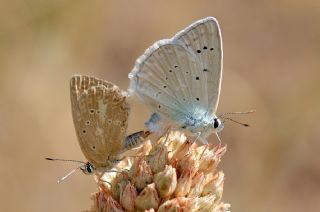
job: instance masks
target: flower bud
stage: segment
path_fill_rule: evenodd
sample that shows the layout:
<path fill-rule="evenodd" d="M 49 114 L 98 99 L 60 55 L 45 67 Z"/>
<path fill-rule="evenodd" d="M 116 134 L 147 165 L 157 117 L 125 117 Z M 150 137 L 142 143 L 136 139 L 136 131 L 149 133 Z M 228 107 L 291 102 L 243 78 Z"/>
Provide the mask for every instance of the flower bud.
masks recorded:
<path fill-rule="evenodd" d="M 109 195 L 105 193 L 101 192 L 97 192 L 99 193 L 95 193 L 92 197 L 94 200 L 94 205 L 91 210 L 92 211 L 106 211 L 120 212 L 124 212 L 120 204 Z"/>
<path fill-rule="evenodd" d="M 160 201 L 159 197 L 155 188 L 155 184 L 153 183 L 151 184 L 150 184 L 146 187 L 143 190 L 138 196 L 135 200 L 135 205 L 136 209 L 141 210 L 145 210 L 153 208 L 153 209 L 157 209 L 159 205 Z"/>
<path fill-rule="evenodd" d="M 215 203 L 214 205 L 215 197 L 214 195 L 209 195 L 207 196 L 194 198 L 192 202 L 193 203 L 190 203 L 186 209 L 186 211 L 215 211 L 214 209 Z"/>
<path fill-rule="evenodd" d="M 147 160 L 148 163 L 153 173 L 157 173 L 163 170 L 164 170 L 165 166 L 168 162 L 168 151 L 166 146 L 162 143 L 158 143 L 158 144 L 153 147 L 155 148 L 152 148 L 148 156 L 146 156 Z"/>
<path fill-rule="evenodd" d="M 135 200 L 138 194 L 134 186 L 129 182 L 124 189 L 120 197 L 120 203 L 125 210 L 130 212 L 135 210 L 134 207 Z"/>
<path fill-rule="evenodd" d="M 177 171 L 178 169 L 178 174 L 182 173 L 185 170 L 190 170 L 191 172 L 192 178 L 197 171 L 198 171 L 199 167 L 199 161 L 194 153 L 195 152 L 190 152 L 190 153 L 183 158 L 182 158 L 178 164 Z"/>
<path fill-rule="evenodd" d="M 179 197 L 187 195 L 190 190 L 192 182 L 192 180 L 193 172 L 190 170 L 185 170 L 181 175 L 178 180 L 177 182 L 177 186 L 175 191 L 174 194 L 177 197 Z"/>
<path fill-rule="evenodd" d="M 164 198 L 169 196 L 175 191 L 177 184 L 177 177 L 175 168 L 169 165 L 169 167 L 167 164 L 164 171 L 160 172 L 154 176 L 154 181 L 156 185 L 156 187 L 161 198 Z"/>
<path fill-rule="evenodd" d="M 205 184 L 204 189 L 202 193 L 202 195 L 215 194 L 216 198 L 216 200 L 220 200 L 222 196 L 223 190 L 224 175 L 223 172 L 219 172 L 211 179 Z"/>
<path fill-rule="evenodd" d="M 187 141 L 183 143 L 174 153 L 172 157 L 172 159 L 179 160 L 183 159 L 186 155 L 187 155 L 193 150 L 195 145 L 194 144 L 194 143 L 188 140 L 185 140 Z"/>
<path fill-rule="evenodd" d="M 144 157 L 140 156 L 142 157 L 137 158 L 134 163 L 129 173 L 131 180 L 131 181 L 135 186 L 138 190 L 141 190 L 147 186 L 147 184 L 151 183 L 152 181 L 152 172 L 149 166 L 144 159 Z"/>
<path fill-rule="evenodd" d="M 199 172 L 193 177 L 192 182 L 192 186 L 190 192 L 188 193 L 188 197 L 193 197 L 200 196 L 203 191 L 204 186 L 206 181 L 205 182 L 205 177 L 203 172 Z"/>
<path fill-rule="evenodd" d="M 192 198 L 178 197 L 171 200 L 169 200 L 165 202 L 159 207 L 158 212 L 170 212 L 185 211 L 184 208 L 188 207 L 188 206 L 192 201 L 193 200 Z"/>

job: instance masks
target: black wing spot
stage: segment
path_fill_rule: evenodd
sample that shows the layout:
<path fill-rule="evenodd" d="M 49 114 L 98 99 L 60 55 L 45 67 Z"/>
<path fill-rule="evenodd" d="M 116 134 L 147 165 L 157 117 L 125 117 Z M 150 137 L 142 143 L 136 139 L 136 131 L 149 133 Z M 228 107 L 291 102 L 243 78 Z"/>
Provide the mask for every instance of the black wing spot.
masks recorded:
<path fill-rule="evenodd" d="M 166 84 L 165 86 L 164 84 L 163 88 L 167 88 Z"/>
<path fill-rule="evenodd" d="M 86 134 L 87 130 L 86 132 L 86 129 L 83 129 L 82 132 L 84 134 Z"/>
<path fill-rule="evenodd" d="M 169 70 L 170 74 L 172 71 L 173 70 Z"/>
<path fill-rule="evenodd" d="M 207 46 L 204 46 L 203 49 L 206 50 L 207 48 Z"/>
<path fill-rule="evenodd" d="M 92 149 L 95 150 L 96 148 L 95 144 L 94 146 L 93 144 Z"/>
<path fill-rule="evenodd" d="M 90 121 L 88 119 L 85 124 L 88 125 L 90 125 Z"/>
<path fill-rule="evenodd" d="M 166 80 L 168 80 L 168 77 L 165 77 Z"/>
<path fill-rule="evenodd" d="M 98 110 L 96 112 L 97 114 L 101 114 L 99 113 L 102 111 Z"/>
<path fill-rule="evenodd" d="M 90 113 L 93 114 L 94 113 L 94 109 L 90 109 Z"/>
<path fill-rule="evenodd" d="M 189 74 L 189 72 L 184 72 L 187 74 Z"/>
<path fill-rule="evenodd" d="M 215 50 L 213 49 L 215 48 L 210 48 L 211 51 Z"/>
<path fill-rule="evenodd" d="M 199 77 L 197 75 L 196 80 L 199 80 Z"/>
<path fill-rule="evenodd" d="M 198 101 L 201 99 L 197 98 L 195 99 Z"/>
<path fill-rule="evenodd" d="M 161 105 L 158 105 L 159 110 L 161 107 Z"/>
<path fill-rule="evenodd" d="M 201 50 L 197 50 L 197 53 L 201 53 Z"/>
<path fill-rule="evenodd" d="M 203 69 L 204 72 L 209 72 L 208 69 Z"/>
<path fill-rule="evenodd" d="M 178 68 L 177 64 L 176 66 L 175 64 L 174 68 Z"/>

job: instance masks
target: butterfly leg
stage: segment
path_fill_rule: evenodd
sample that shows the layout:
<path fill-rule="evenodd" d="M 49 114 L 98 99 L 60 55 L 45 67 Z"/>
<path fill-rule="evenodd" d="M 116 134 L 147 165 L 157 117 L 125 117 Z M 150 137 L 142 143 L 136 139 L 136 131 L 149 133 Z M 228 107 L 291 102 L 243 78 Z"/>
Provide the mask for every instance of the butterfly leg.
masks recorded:
<path fill-rule="evenodd" d="M 207 149 L 209 145 L 208 141 L 204 138 L 200 137 L 200 139 L 202 142 L 203 144 L 204 142 L 205 147 L 201 154 L 199 159 L 201 159 L 204 153 Z"/>
<path fill-rule="evenodd" d="M 219 147 L 220 149 L 220 147 L 222 143 L 222 142 L 218 134 L 219 133 L 215 133 L 219 142 L 218 148 Z"/>

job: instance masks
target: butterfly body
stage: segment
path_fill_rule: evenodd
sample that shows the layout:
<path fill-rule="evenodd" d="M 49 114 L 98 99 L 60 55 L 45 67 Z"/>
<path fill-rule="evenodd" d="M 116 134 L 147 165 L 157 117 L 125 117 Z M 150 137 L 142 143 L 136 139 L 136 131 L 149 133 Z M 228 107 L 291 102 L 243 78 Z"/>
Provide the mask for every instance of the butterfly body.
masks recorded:
<path fill-rule="evenodd" d="M 128 89 L 155 112 L 145 124 L 152 131 L 161 131 L 168 127 L 178 128 L 186 131 L 192 134 L 200 134 L 203 139 L 212 133 L 222 131 L 223 125 L 216 115 L 216 111 L 219 99 L 221 85 L 222 71 L 222 42 L 220 29 L 217 21 L 214 17 L 210 17 L 197 21 L 178 33 L 171 39 L 160 40 L 147 49 L 143 55 L 138 58 L 134 67 L 129 76 L 131 83 Z"/>

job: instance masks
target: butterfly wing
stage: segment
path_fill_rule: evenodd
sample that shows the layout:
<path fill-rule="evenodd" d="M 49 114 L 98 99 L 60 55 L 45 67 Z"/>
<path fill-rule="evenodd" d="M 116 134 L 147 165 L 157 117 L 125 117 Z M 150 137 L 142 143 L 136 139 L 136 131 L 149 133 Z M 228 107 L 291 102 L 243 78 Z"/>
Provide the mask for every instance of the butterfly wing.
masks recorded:
<path fill-rule="evenodd" d="M 171 39 L 162 40 L 157 42 L 149 48 L 146 51 L 137 61 L 133 70 L 128 76 L 131 80 L 130 89 L 144 102 L 150 106 L 156 112 L 168 119 L 172 119 L 180 124 L 186 122 L 186 117 L 190 114 L 196 114 L 203 115 L 206 113 L 212 113 L 216 106 L 220 89 L 220 82 L 221 74 L 221 70 L 218 71 L 213 63 L 218 60 L 216 57 L 220 58 L 221 54 L 214 56 L 214 51 L 210 50 L 212 48 L 218 48 L 216 42 L 212 41 L 216 35 L 211 31 L 218 30 L 219 33 L 219 28 L 215 19 L 209 18 L 196 22 L 179 33 Z M 206 52 L 201 55 L 197 52 L 199 46 L 205 47 Z M 215 61 L 207 61 L 215 58 Z M 196 44 L 191 43 L 196 42 Z"/>
<path fill-rule="evenodd" d="M 82 151 L 88 161 L 96 167 L 101 167 L 106 166 L 109 156 L 116 154 L 123 148 L 127 128 L 129 111 L 129 106 L 126 100 L 126 96 L 122 93 L 118 87 L 106 81 L 88 76 L 73 76 L 70 83 L 71 99 L 73 119 L 78 140 Z"/>
<path fill-rule="evenodd" d="M 201 92 L 205 92 L 208 98 L 208 108 L 210 113 L 215 113 L 217 108 L 218 103 L 220 94 L 221 86 L 222 71 L 223 65 L 222 63 L 223 59 L 222 38 L 220 28 L 218 22 L 215 18 L 211 17 L 207 17 L 207 18 L 197 21 L 185 29 L 178 33 L 174 36 L 173 40 L 179 42 L 196 55 L 200 62 L 200 72 L 205 72 L 206 84 L 207 86 L 205 91 Z"/>

